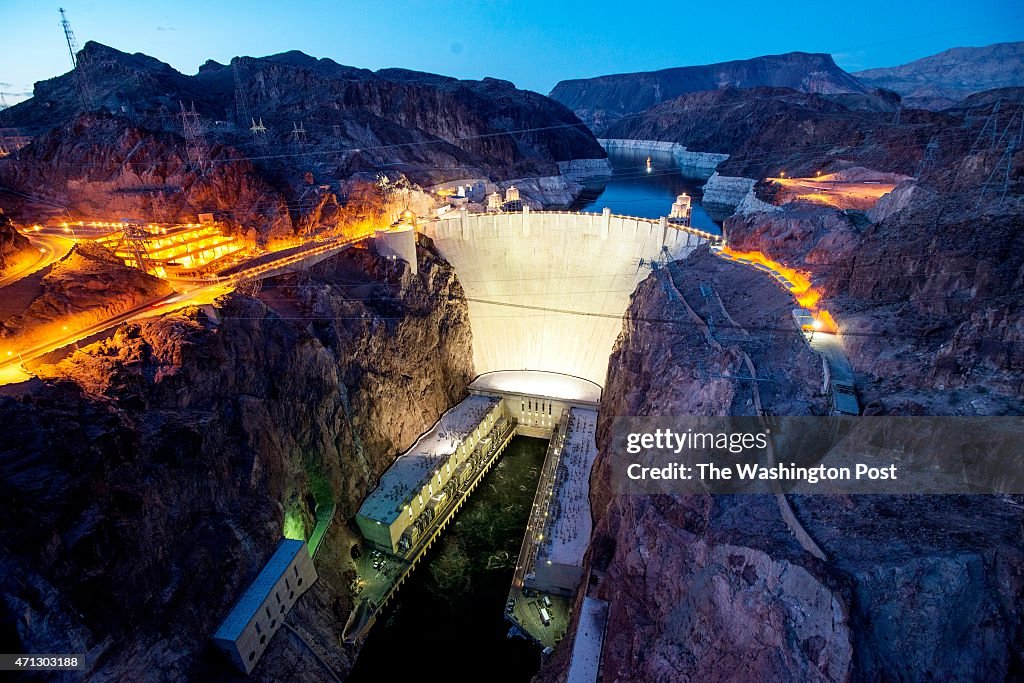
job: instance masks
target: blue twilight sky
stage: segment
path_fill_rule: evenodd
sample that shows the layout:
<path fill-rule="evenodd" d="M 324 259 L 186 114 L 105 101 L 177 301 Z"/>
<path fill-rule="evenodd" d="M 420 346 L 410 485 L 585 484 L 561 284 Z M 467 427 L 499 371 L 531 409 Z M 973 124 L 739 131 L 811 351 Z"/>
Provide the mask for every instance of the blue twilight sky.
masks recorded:
<path fill-rule="evenodd" d="M 34 82 L 69 71 L 69 60 L 57 10 L 62 1 L 80 45 L 91 39 L 128 52 L 145 52 L 188 74 L 209 58 L 225 63 L 238 54 L 261 56 L 294 49 L 350 65 L 374 69 L 397 66 L 466 78 L 497 77 L 546 94 L 560 79 L 715 62 L 797 50 L 832 53 L 841 67 L 851 70 L 899 64 L 955 46 L 974 46 L 1024 39 L 1024 5 L 1018 0 L 877 0 L 804 2 L 657 0 L 614 2 L 464 0 L 460 2 L 406 0 L 349 2 L 178 0 L 118 2 L 90 0 L 0 0 L 0 88 L 10 104 L 29 95 Z"/>

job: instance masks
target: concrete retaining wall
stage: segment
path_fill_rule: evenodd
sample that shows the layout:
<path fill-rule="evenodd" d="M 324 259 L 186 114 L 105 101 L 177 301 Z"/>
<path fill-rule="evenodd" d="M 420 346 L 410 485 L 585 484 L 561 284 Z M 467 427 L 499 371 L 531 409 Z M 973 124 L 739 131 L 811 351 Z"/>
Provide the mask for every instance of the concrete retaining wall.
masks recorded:
<path fill-rule="evenodd" d="M 750 178 L 740 177 L 722 176 L 716 172 L 708 180 L 704 186 L 702 203 L 735 208 L 752 191 L 756 181 Z"/>
<path fill-rule="evenodd" d="M 453 265 L 468 298 L 473 337 L 475 370 L 478 374 L 501 370 L 538 370 L 568 374 L 604 385 L 608 358 L 621 328 L 621 318 L 638 283 L 651 273 L 646 263 L 658 259 L 664 244 L 674 258 L 682 258 L 705 240 L 700 236 L 651 220 L 612 215 L 527 211 L 522 213 L 461 215 L 448 220 L 434 221 L 421 226 L 445 259 Z"/>
<path fill-rule="evenodd" d="M 676 143 L 661 141 L 622 139 L 598 139 L 599 143 L 607 150 L 623 149 L 644 150 L 672 153 L 677 163 L 682 167 L 704 173 L 713 173 L 719 164 L 728 158 L 728 154 L 689 151 L 685 146 Z"/>
<path fill-rule="evenodd" d="M 610 176 L 612 172 L 611 165 L 607 158 L 599 159 L 576 159 L 558 162 L 558 166 L 561 174 L 570 178 L 586 180 L 585 179 Z"/>

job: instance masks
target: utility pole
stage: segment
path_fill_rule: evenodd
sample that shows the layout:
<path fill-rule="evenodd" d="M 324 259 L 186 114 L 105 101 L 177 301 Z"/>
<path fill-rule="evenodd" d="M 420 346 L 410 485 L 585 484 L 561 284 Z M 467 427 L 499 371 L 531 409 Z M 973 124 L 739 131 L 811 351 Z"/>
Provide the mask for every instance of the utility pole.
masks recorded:
<path fill-rule="evenodd" d="M 179 102 L 181 109 L 181 114 L 183 126 L 183 133 L 186 143 L 186 153 L 189 160 L 197 170 L 205 170 L 209 157 L 209 150 L 203 132 L 201 119 L 193 102 L 190 109 L 186 109 L 183 103 Z"/>
<path fill-rule="evenodd" d="M 78 48 L 76 40 L 63 8 L 59 8 L 61 23 L 65 36 L 71 60 L 73 77 L 78 91 L 83 113 L 90 111 L 93 106 L 91 89 L 86 69 L 86 60 L 77 57 Z"/>

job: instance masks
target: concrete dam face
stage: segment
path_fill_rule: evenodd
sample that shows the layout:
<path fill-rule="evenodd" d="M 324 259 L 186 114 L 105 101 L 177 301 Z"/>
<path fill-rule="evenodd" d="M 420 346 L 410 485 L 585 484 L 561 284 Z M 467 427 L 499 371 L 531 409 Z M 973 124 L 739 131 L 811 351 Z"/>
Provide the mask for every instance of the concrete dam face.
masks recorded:
<path fill-rule="evenodd" d="M 638 283 L 650 274 L 649 262 L 658 260 L 665 246 L 673 259 L 683 258 L 706 239 L 667 222 L 617 215 L 524 211 L 520 213 L 470 214 L 464 211 L 452 218 L 435 220 L 421 226 L 424 234 L 430 237 L 443 257 L 454 267 L 467 297 L 472 330 L 475 368 L 478 374 L 506 370 L 534 370 L 568 374 L 604 386 L 609 356 L 621 327 L 621 318 Z"/>

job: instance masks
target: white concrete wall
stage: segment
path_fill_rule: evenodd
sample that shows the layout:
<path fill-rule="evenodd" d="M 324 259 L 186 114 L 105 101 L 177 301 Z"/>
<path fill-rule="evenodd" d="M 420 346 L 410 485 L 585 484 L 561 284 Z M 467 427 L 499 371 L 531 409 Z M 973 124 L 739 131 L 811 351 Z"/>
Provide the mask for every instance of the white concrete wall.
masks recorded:
<path fill-rule="evenodd" d="M 318 576 L 307 546 L 304 542 L 299 548 L 273 587 L 268 591 L 262 604 L 235 641 L 214 640 L 215 644 L 228 655 L 234 664 L 242 671 L 247 674 L 251 673 L 273 637 L 282 626 L 286 617 L 296 602 L 317 580 Z"/>
<path fill-rule="evenodd" d="M 377 230 L 374 236 L 374 246 L 377 253 L 385 258 L 402 260 L 409 264 L 412 274 L 418 273 L 416 249 L 416 235 L 411 226 L 406 228 Z"/>
<path fill-rule="evenodd" d="M 580 377 L 604 386 L 609 354 L 621 327 L 621 318 L 638 283 L 650 274 L 650 267 L 640 267 L 640 260 L 657 260 L 665 244 L 674 258 L 681 258 L 705 240 L 697 235 L 645 219 L 592 214 L 527 212 L 508 214 L 478 214 L 427 223 L 422 226 L 444 258 L 453 265 L 468 299 L 473 338 L 475 370 L 478 374 L 501 370 L 542 370 Z"/>
<path fill-rule="evenodd" d="M 713 173 L 719 164 L 728 158 L 729 154 L 689 151 L 687 147 L 673 142 L 647 140 L 621 139 L 598 139 L 599 143 L 608 151 L 619 149 L 660 151 L 672 153 L 677 163 L 681 166 L 709 174 Z"/>
<path fill-rule="evenodd" d="M 729 176 L 722 176 L 716 172 L 708 180 L 704 186 L 702 204 L 715 204 L 734 208 L 742 202 L 747 195 L 752 194 L 756 180 L 750 178 Z"/>

